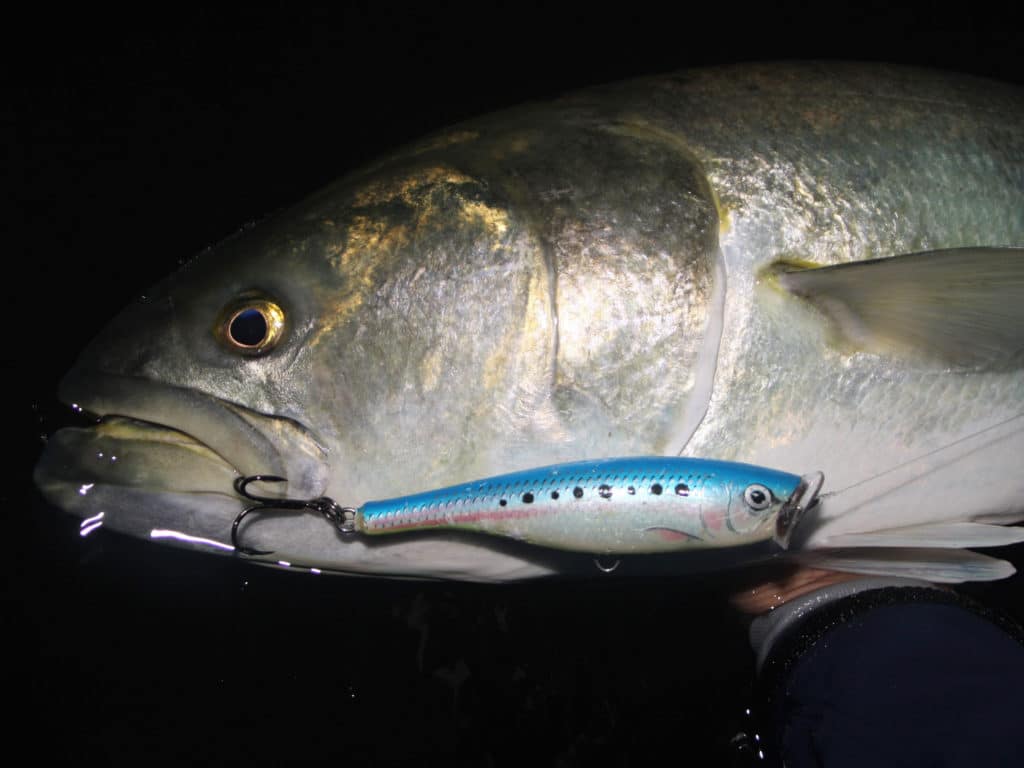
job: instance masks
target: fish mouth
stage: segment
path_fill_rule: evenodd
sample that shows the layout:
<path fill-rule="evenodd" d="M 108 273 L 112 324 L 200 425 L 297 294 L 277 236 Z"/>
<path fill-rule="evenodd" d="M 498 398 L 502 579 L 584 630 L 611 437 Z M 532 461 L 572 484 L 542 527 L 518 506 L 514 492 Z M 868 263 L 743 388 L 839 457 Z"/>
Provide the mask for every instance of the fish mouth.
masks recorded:
<path fill-rule="evenodd" d="M 175 538 L 186 544 L 192 539 L 223 546 L 230 541 L 230 525 L 244 503 L 232 488 L 236 477 L 257 474 L 275 474 L 288 478 L 287 494 L 311 497 L 323 494 L 327 484 L 326 452 L 309 430 L 291 419 L 263 414 L 201 392 L 136 377 L 75 370 L 61 382 L 58 397 L 74 407 L 99 417 L 94 426 L 61 429 L 51 437 L 35 471 L 35 481 L 46 500 L 82 518 L 134 536 Z"/>
<path fill-rule="evenodd" d="M 140 378 L 75 369 L 60 383 L 59 398 L 99 419 L 91 426 L 62 428 L 51 436 L 35 471 L 35 482 L 46 501 L 82 519 L 80 533 L 85 537 L 101 527 L 141 539 L 212 553 L 235 554 L 231 533 L 233 522 L 249 503 L 234 491 L 234 480 L 242 476 L 273 475 L 287 477 L 288 483 L 263 483 L 258 488 L 259 495 L 313 498 L 326 494 L 331 476 L 328 453 L 311 431 L 292 419 L 264 414 L 194 390 Z M 245 546 L 271 554 L 246 558 L 264 564 L 337 572 L 419 578 L 450 578 L 479 581 L 499 581 L 548 575 L 557 569 L 542 556 L 489 541 L 482 542 L 454 536 L 388 543 L 341 540 L 332 525 L 319 514 L 266 514 L 245 525 Z"/>

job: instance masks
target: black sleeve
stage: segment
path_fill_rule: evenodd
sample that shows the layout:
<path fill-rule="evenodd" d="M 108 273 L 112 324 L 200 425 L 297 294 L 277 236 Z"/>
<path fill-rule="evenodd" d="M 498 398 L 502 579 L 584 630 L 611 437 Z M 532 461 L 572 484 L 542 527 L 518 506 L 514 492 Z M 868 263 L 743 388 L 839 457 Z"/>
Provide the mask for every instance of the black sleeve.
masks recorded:
<path fill-rule="evenodd" d="M 900 585 L 854 591 L 832 599 L 814 598 L 775 634 L 760 658 L 763 722 L 767 737 L 787 768 L 890 766 L 1024 766 L 1024 649 L 1018 628 L 952 592 L 926 587 Z"/>

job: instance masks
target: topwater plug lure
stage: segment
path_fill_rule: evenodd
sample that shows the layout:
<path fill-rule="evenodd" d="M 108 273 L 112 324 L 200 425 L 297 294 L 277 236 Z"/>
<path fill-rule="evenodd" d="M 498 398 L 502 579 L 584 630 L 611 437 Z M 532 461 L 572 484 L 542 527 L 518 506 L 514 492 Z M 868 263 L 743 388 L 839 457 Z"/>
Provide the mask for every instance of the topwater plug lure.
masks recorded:
<path fill-rule="evenodd" d="M 389 535 L 421 530 L 454 529 L 508 537 L 544 547 L 598 554 L 635 554 L 742 545 L 772 539 L 785 548 L 800 516 L 815 504 L 824 478 L 820 472 L 799 476 L 748 464 L 682 457 L 634 457 L 567 463 L 506 474 L 421 493 L 366 503 L 359 508 L 342 506 L 326 496 L 307 500 L 255 496 L 247 487 L 254 482 L 286 482 L 285 478 L 269 475 L 239 477 L 234 488 L 243 497 L 255 502 L 236 517 L 232 527 L 232 542 L 238 552 L 254 555 L 271 554 L 240 545 L 239 528 L 245 516 L 261 510 L 314 511 L 324 515 L 345 535 Z"/>

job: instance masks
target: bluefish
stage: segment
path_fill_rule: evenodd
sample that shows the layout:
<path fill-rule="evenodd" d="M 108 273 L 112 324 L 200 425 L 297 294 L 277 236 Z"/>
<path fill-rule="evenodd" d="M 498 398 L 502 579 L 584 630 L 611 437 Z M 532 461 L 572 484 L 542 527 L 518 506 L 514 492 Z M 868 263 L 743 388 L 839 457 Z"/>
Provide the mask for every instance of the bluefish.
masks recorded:
<path fill-rule="evenodd" d="M 286 476 L 289 498 L 331 497 L 353 506 L 538 466 L 635 454 L 698 457 L 769 467 L 798 476 L 821 470 L 827 480 L 817 514 L 801 522 L 793 543 L 817 564 L 952 580 L 998 577 L 1013 570 L 962 548 L 1013 541 L 1022 511 L 1024 292 L 1024 147 L 1024 98 L 1018 88 L 974 78 L 883 66 L 823 63 L 726 66 L 603 86 L 472 120 L 395 151 L 193 259 L 127 309 L 87 348 L 59 388 L 62 400 L 99 417 L 95 426 L 56 432 L 35 471 L 45 498 L 88 522 L 140 537 L 230 553 L 230 525 L 247 503 L 232 488 L 239 476 Z M 439 534 L 344 541 L 322 515 L 261 515 L 246 526 L 246 542 L 275 562 L 366 574 L 504 581 L 558 572 L 558 562 L 527 549 L 507 549 L 490 538 Z"/>

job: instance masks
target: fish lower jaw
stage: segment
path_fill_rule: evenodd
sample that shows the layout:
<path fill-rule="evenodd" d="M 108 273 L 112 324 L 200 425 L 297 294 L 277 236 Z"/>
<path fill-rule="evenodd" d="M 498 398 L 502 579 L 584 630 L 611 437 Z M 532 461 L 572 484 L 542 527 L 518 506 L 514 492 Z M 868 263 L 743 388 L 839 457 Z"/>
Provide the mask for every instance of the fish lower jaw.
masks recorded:
<path fill-rule="evenodd" d="M 243 501 L 234 493 L 232 484 L 239 471 L 206 445 L 185 433 L 165 426 L 111 414 L 89 428 L 64 428 L 52 435 L 35 470 L 34 481 L 46 501 L 81 519 L 80 533 L 84 537 L 101 528 L 143 539 L 167 539 L 182 546 L 231 552 L 230 533 L 232 521 L 243 508 Z"/>

